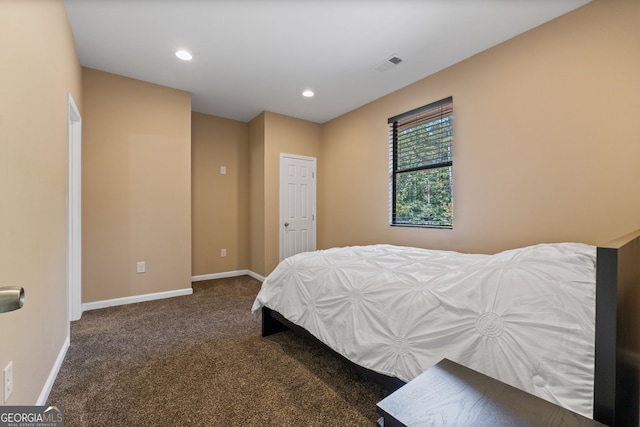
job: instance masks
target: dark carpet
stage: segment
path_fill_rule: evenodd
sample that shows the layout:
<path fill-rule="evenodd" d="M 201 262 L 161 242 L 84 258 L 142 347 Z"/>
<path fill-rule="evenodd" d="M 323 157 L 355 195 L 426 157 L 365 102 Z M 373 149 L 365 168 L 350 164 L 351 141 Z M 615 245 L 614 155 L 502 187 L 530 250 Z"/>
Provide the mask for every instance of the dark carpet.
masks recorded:
<path fill-rule="evenodd" d="M 49 397 L 47 405 L 62 405 L 65 409 L 65 426 L 328 426 L 372 426 L 376 423 L 375 403 L 385 396 L 377 385 L 361 377 L 343 362 L 318 345 L 289 331 L 262 338 L 260 334 L 260 321 L 251 315 L 250 309 L 261 283 L 247 276 L 193 283 L 193 295 L 84 312 L 82 319 L 71 324 L 71 344 Z"/>

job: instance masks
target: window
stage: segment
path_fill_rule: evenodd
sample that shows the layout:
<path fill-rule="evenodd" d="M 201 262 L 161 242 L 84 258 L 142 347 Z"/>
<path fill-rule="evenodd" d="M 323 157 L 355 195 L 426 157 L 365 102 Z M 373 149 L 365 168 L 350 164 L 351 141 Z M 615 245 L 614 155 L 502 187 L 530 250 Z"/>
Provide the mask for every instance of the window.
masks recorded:
<path fill-rule="evenodd" d="M 453 224 L 452 195 L 453 191 L 452 166 L 453 101 L 451 97 L 442 100 L 388 119 L 390 136 L 390 209 L 391 225 L 451 228 Z"/>

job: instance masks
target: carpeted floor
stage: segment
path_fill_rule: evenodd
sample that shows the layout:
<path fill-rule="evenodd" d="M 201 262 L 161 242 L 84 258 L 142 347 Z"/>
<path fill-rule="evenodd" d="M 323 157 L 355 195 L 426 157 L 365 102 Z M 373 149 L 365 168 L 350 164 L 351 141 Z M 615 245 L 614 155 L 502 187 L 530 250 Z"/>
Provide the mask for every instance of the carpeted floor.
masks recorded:
<path fill-rule="evenodd" d="M 59 404 L 65 407 L 65 426 L 328 426 L 373 426 L 376 420 L 375 405 L 383 396 L 383 391 L 376 385 L 360 377 L 340 360 L 318 346 L 287 331 L 265 338 L 260 337 L 260 323 L 249 312 L 261 283 L 246 276 L 193 283 L 194 295 L 109 308 L 87 312 L 71 326 L 71 344 L 48 400 L 49 405 Z"/>

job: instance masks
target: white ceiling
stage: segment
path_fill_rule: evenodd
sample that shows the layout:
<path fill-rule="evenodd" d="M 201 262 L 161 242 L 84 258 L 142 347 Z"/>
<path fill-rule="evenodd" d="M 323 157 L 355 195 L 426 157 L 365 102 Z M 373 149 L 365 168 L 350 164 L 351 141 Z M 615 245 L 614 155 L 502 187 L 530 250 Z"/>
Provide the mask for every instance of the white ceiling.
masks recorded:
<path fill-rule="evenodd" d="M 81 64 L 88 67 L 191 92 L 193 111 L 247 122 L 264 110 L 321 123 L 341 115 L 585 4 L 591 0 L 234 0 L 64 0 Z M 382 73 L 374 69 L 395 54 L 402 58 L 402 63 Z M 185 62 L 175 58 L 174 51 L 184 48 L 193 54 L 193 61 Z M 300 92 L 310 88 L 317 94 L 312 98 L 303 98 Z"/>

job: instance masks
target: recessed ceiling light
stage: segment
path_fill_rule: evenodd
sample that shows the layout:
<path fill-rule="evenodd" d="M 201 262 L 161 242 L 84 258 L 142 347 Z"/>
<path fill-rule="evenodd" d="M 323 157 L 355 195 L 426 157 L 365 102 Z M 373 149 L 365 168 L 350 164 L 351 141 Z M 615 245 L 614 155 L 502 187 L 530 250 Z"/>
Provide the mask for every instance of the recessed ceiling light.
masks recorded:
<path fill-rule="evenodd" d="M 314 96 L 314 92 L 310 90 L 306 90 L 301 94 L 305 97 L 312 97 Z"/>
<path fill-rule="evenodd" d="M 180 50 L 175 52 L 175 55 L 180 59 L 187 61 L 192 59 L 192 55 L 187 51 L 183 50 Z"/>

